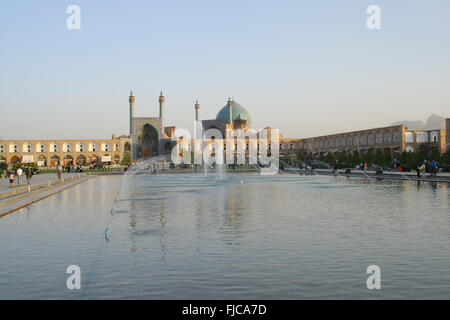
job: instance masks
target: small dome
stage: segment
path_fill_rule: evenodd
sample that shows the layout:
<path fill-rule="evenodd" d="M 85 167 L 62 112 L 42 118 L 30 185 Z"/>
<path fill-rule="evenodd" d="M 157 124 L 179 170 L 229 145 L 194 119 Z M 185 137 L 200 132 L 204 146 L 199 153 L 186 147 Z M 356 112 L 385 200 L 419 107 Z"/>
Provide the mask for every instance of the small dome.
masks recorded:
<path fill-rule="evenodd" d="M 246 109 L 236 102 L 232 100 L 232 116 L 233 120 L 247 120 L 247 124 L 250 128 L 251 122 L 251 118 L 249 113 Z M 216 117 L 217 120 L 224 120 L 228 121 L 229 119 L 229 110 L 228 105 L 225 105 L 219 112 Z"/>

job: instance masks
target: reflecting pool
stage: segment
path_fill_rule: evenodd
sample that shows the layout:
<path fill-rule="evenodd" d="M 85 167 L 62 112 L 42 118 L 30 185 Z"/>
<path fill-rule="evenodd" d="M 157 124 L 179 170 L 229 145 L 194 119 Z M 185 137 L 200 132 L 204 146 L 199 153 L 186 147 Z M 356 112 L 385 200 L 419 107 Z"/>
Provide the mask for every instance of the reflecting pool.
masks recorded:
<path fill-rule="evenodd" d="M 0 219 L 0 299 L 9 299 L 305 299 L 450 298 L 450 187 L 446 184 L 416 183 L 404 181 L 379 181 L 354 178 L 288 175 L 262 176 L 255 174 L 227 174 L 222 180 L 213 175 L 198 174 L 138 174 L 125 181 L 118 194 L 122 176 L 99 176 Z M 367 290 L 367 267 L 373 264 L 381 267 L 381 290 Z M 70 264 L 81 267 L 81 290 L 68 290 L 66 269 Z"/>

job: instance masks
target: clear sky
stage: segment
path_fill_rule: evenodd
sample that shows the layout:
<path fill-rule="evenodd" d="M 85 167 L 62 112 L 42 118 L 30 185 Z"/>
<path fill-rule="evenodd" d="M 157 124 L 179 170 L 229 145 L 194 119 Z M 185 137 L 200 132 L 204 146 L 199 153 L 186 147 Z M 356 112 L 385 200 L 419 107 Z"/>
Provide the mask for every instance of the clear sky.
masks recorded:
<path fill-rule="evenodd" d="M 450 0 L 341 0 L 277 1 L 256 0 L 159 1 L 41 0 L 37 1 L 9 0 L 0 3 L 0 101 L 1 111 L 0 138 L 7 139 L 107 138 L 112 134 L 128 133 L 128 93 L 133 90 L 136 96 L 136 115 L 156 116 L 158 112 L 158 96 L 161 89 L 166 95 L 165 123 L 192 130 L 195 99 L 201 103 L 200 116 L 203 120 L 213 118 L 231 95 L 251 113 L 253 126 L 279 128 L 285 137 L 305 137 L 388 125 L 398 120 L 424 120 L 433 113 L 450 117 Z M 381 30 L 369 30 L 366 26 L 366 8 L 373 3 L 381 8 Z M 81 30 L 68 30 L 66 9 L 71 3 L 81 7 Z"/>

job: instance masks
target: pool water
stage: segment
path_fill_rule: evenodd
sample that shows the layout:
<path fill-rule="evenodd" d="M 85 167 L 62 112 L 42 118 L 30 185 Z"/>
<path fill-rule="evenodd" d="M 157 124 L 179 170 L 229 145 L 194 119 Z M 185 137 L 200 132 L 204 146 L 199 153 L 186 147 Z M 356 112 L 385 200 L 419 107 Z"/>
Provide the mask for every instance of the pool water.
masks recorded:
<path fill-rule="evenodd" d="M 216 175 L 193 174 L 139 174 L 123 180 L 121 176 L 99 176 L 0 219 L 0 299 L 398 299 L 450 299 L 450 189 L 447 184 L 417 183 L 405 181 L 377 181 L 372 179 L 289 175 L 265 176 L 254 174 L 228 174 L 221 180 Z M 366 285 L 368 265 L 378 265 L 381 270 L 381 290 L 369 290 Z M 81 290 L 68 290 L 66 268 L 70 265 L 78 265 L 81 270 Z"/>

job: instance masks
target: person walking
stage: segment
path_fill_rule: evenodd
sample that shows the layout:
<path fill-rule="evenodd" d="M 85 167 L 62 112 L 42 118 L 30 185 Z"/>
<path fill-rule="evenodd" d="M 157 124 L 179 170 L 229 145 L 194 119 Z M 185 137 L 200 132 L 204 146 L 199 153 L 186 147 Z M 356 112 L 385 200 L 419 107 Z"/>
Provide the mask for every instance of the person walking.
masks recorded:
<path fill-rule="evenodd" d="M 433 176 L 437 176 L 437 162 L 436 160 L 432 160 L 431 165 L 431 175 Z"/>
<path fill-rule="evenodd" d="M 56 168 L 58 179 L 58 180 L 62 180 L 61 179 L 62 168 L 60 164 L 58 164 Z"/>
<path fill-rule="evenodd" d="M 423 179 L 424 178 L 426 178 L 426 166 L 424 162 L 421 166 L 421 171 Z"/>
<path fill-rule="evenodd" d="M 31 183 L 31 179 L 33 175 L 33 171 L 32 168 L 28 167 L 26 171 L 27 186 L 28 185 L 32 184 Z"/>
<path fill-rule="evenodd" d="M 421 174 L 421 166 L 419 162 L 416 167 L 417 178 L 420 178 Z"/>
<path fill-rule="evenodd" d="M 20 185 L 22 174 L 23 176 L 23 171 L 21 167 L 19 167 L 16 172 L 18 185 Z"/>
<path fill-rule="evenodd" d="M 9 175 L 10 187 L 11 188 L 15 187 L 14 186 L 14 182 L 15 176 L 13 171 L 11 171 Z"/>

